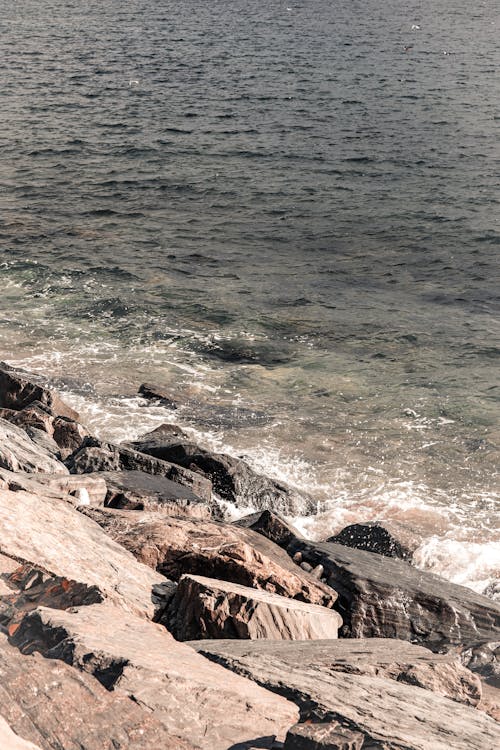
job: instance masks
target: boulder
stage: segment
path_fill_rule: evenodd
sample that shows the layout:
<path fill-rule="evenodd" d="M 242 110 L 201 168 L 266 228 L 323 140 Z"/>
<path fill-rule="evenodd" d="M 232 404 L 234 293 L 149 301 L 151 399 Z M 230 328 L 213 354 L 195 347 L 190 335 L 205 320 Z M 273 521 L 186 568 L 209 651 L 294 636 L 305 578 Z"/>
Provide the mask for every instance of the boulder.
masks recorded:
<path fill-rule="evenodd" d="M 305 514 L 315 509 L 315 505 L 311 498 L 301 495 L 283 484 L 258 473 L 249 466 L 244 460 L 220 453 L 209 451 L 192 442 L 162 434 L 158 435 L 153 434 L 129 444 L 130 448 L 166 461 L 185 467 L 202 475 L 211 481 L 215 493 L 224 500 L 237 505 L 261 509 L 271 508 L 285 514 Z"/>
<path fill-rule="evenodd" d="M 172 393 L 169 389 L 148 383 L 144 383 L 140 385 L 138 392 L 142 397 L 152 401 L 155 401 L 172 409 L 177 409 L 178 407 L 176 399 L 172 394 Z"/>
<path fill-rule="evenodd" d="M 381 555 L 332 543 L 317 543 L 297 540 L 287 547 L 289 554 L 300 552 L 302 559 L 313 567 L 321 564 L 328 582 L 339 594 L 337 607 L 344 620 L 342 636 L 355 638 L 370 637 L 397 638 L 423 644 L 436 651 L 453 648 L 466 649 L 476 645 L 500 640 L 500 604 L 461 586 L 449 582 L 433 574 L 415 568 L 405 561 L 385 557 Z"/>
<path fill-rule="evenodd" d="M 113 539 L 135 555 L 137 559 L 176 581 L 185 573 L 202 574 L 270 592 L 309 603 L 332 607 L 336 599 L 336 593 L 327 585 L 317 580 L 296 566 L 281 548 L 254 532 L 227 524 L 190 518 L 174 518 L 144 511 L 124 511 L 83 507 L 81 511 L 97 522 Z"/>
<path fill-rule="evenodd" d="M 197 473 L 185 468 L 153 457 L 128 448 L 100 441 L 95 438 L 88 437 L 84 439 L 81 447 L 67 458 L 66 464 L 72 474 L 117 471 L 141 471 L 148 474 L 161 476 L 188 487 L 198 498 L 211 502 L 211 482 Z"/>
<path fill-rule="evenodd" d="M 303 538 L 299 531 L 276 513 L 266 509 L 245 516 L 233 522 L 236 526 L 257 532 L 276 544 L 285 549 L 290 543 L 296 539 Z"/>
<path fill-rule="evenodd" d="M 10 640 L 23 654 L 38 651 L 50 659 L 60 659 L 96 676 L 115 696 L 126 695 L 141 707 L 153 712 L 155 718 L 172 734 L 191 742 L 203 750 L 226 750 L 230 747 L 244 748 L 253 744 L 263 748 L 271 748 L 275 736 L 282 740 L 290 725 L 296 722 L 298 714 L 296 707 L 280 696 L 275 695 L 205 659 L 189 647 L 176 641 L 160 626 L 131 615 L 125 617 L 110 604 L 105 603 L 69 611 L 57 611 L 42 607 L 26 614 Z"/>
<path fill-rule="evenodd" d="M 32 439 L 39 443 L 44 439 L 50 444 L 51 451 L 58 454 L 61 458 L 65 459 L 80 446 L 84 438 L 90 435 L 87 429 L 73 419 L 65 416 L 54 416 L 51 412 L 50 408 L 39 402 L 33 402 L 19 411 L 0 409 L 0 417 L 24 429 Z M 38 432 L 43 433 L 48 437 L 39 436 L 37 441 L 35 436 Z"/>
<path fill-rule="evenodd" d="M 0 467 L 13 472 L 68 474 L 68 470 L 63 463 L 57 460 L 48 446 L 36 444 L 23 429 L 0 418 Z M 46 433 L 41 432 L 42 437 Z"/>
<path fill-rule="evenodd" d="M 0 479 L 3 483 L 3 488 L 14 492 L 23 490 L 32 493 L 38 493 L 42 495 L 72 502 L 76 504 L 82 504 L 103 505 L 106 497 L 107 489 L 104 479 L 98 475 L 71 475 L 38 473 L 34 474 L 24 474 L 12 472 L 5 469 L 0 469 Z"/>
<path fill-rule="evenodd" d="M 23 492 L 0 491 L 0 553 L 21 563 L 28 563 L 55 576 L 97 588 L 102 595 L 120 604 L 124 608 L 152 618 L 157 610 L 152 595 L 155 589 L 165 583 L 165 578 L 139 562 L 126 550 L 114 541 L 94 522 L 80 513 L 69 504 L 54 498 Z"/>
<path fill-rule="evenodd" d="M 149 750 L 153 748 L 173 750 L 194 750 L 193 745 L 174 736 L 148 711 L 135 704 L 128 696 L 107 691 L 93 676 L 76 670 L 62 662 L 43 658 L 40 654 L 25 656 L 8 643 L 5 635 L 0 635 L 0 701 L 2 716 L 8 721 L 0 720 L 0 747 L 4 750 L 30 750 L 35 747 L 39 750 L 63 749 L 68 750 Z M 8 734 L 14 729 L 16 735 Z"/>
<path fill-rule="evenodd" d="M 77 421 L 79 417 L 78 413 L 62 401 L 56 393 L 41 384 L 41 379 L 36 376 L 15 369 L 3 362 L 0 365 L 0 407 L 15 410 L 20 410 L 34 402 L 39 402 L 50 409 L 50 414 L 67 417 Z"/>
<path fill-rule="evenodd" d="M 340 616 L 333 610 L 232 583 L 200 576 L 183 575 L 168 610 L 168 622 L 170 631 L 180 640 L 207 638 L 263 639 L 276 640 L 302 640 L 326 638 L 337 638 L 338 629 L 342 623 Z"/>
<path fill-rule="evenodd" d="M 304 645 L 286 641 L 275 642 L 255 641 L 207 641 L 192 644 L 197 650 L 233 671 L 255 680 L 259 684 L 296 702 L 301 712 L 301 721 L 335 722 L 363 736 L 362 748 L 382 750 L 481 750 L 497 747 L 500 741 L 500 725 L 479 711 L 426 689 L 381 676 L 375 671 L 363 673 L 316 669 L 304 658 L 304 654 L 294 656 L 294 649 Z M 350 641 L 332 641 L 340 649 Z M 310 641 L 305 647 L 318 648 L 318 642 Z M 386 644 L 389 655 L 395 641 Z"/>
<path fill-rule="evenodd" d="M 148 474 L 142 471 L 116 471 L 112 472 L 99 472 L 88 476 L 98 478 L 105 483 L 107 489 L 104 505 L 110 508 L 132 510 L 145 510 L 159 512 L 166 515 L 191 517 L 202 519 L 209 519 L 212 515 L 211 505 L 196 495 L 188 488 L 163 476 Z"/>
<path fill-rule="evenodd" d="M 386 556 L 408 560 L 412 559 L 413 554 L 422 541 L 422 537 L 396 522 L 376 522 L 357 523 L 347 526 L 336 535 L 328 538 L 327 542 L 341 544 L 348 547 L 364 550 Z"/>
<path fill-rule="evenodd" d="M 284 750 L 361 750 L 365 739 L 364 735 L 358 732 L 354 732 L 349 729 L 343 727 L 337 722 L 322 723 L 316 723 L 298 724 L 291 728 L 287 734 L 284 746 Z"/>
<path fill-rule="evenodd" d="M 252 669 L 253 679 L 265 684 L 267 664 L 271 664 L 277 670 L 281 667 L 285 673 L 292 672 L 303 676 L 305 683 L 313 684 L 316 676 L 320 678 L 339 672 L 351 675 L 363 675 L 388 679 L 422 688 L 467 705 L 477 706 L 482 698 L 482 688 L 478 677 L 465 668 L 456 656 L 449 654 L 436 654 L 421 646 L 395 639 L 370 638 L 366 639 L 352 639 L 269 642 L 262 641 L 251 643 L 241 641 L 221 640 L 189 642 L 189 644 L 207 656 L 229 668 L 243 671 L 248 667 Z"/>

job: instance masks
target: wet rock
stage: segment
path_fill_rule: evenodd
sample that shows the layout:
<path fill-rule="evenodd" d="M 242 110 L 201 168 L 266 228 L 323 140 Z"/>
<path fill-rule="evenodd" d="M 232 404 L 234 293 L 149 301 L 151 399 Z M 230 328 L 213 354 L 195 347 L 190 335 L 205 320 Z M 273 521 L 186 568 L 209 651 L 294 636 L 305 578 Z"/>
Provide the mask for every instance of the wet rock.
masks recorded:
<path fill-rule="evenodd" d="M 338 722 L 332 722 L 328 723 L 318 723 L 298 724 L 291 728 L 287 734 L 284 746 L 284 750 L 359 750 L 363 747 L 365 736 L 358 732 L 354 732 L 341 726 Z"/>
<path fill-rule="evenodd" d="M 127 695 L 140 706 L 154 712 L 154 716 L 169 732 L 190 742 L 204 750 L 226 750 L 230 747 L 245 747 L 244 743 L 259 740 L 259 747 L 270 748 L 276 735 L 282 740 L 290 725 L 297 721 L 297 708 L 284 699 L 275 695 L 205 659 L 183 644 L 176 641 L 160 626 L 128 614 L 126 618 L 108 603 L 66 612 L 40 608 L 26 615 L 10 641 L 24 653 L 38 651 L 50 659 L 60 659 L 96 677 L 116 696 Z"/>
<path fill-rule="evenodd" d="M 166 388 L 147 383 L 143 383 L 139 388 L 139 394 L 146 399 L 159 402 L 159 403 L 172 409 L 177 409 L 177 403 L 176 398 L 172 395 L 171 391 Z"/>
<path fill-rule="evenodd" d="M 270 508 L 285 514 L 307 513 L 315 508 L 311 498 L 300 495 L 285 485 L 260 474 L 252 469 L 245 461 L 225 454 L 212 452 L 204 449 L 194 443 L 163 436 L 157 437 L 151 437 L 128 444 L 133 449 L 197 472 L 211 481 L 214 491 L 224 500 L 242 506 L 256 507 L 260 509 Z"/>
<path fill-rule="evenodd" d="M 188 488 L 163 476 L 147 474 L 142 471 L 118 471 L 114 472 L 100 472 L 88 476 L 99 478 L 105 483 L 107 490 L 104 506 L 117 509 L 156 511 L 168 515 L 208 519 L 212 517 L 212 506 L 196 495 Z"/>
<path fill-rule="evenodd" d="M 67 468 L 55 458 L 51 450 L 45 445 L 41 446 L 32 440 L 23 429 L 0 418 L 0 467 L 13 472 L 25 472 L 30 473 L 39 472 L 55 474 L 68 474 Z M 47 437 L 42 431 L 41 435 Z"/>
<path fill-rule="evenodd" d="M 148 750 L 164 748 L 170 750 L 194 750 L 193 745 L 174 736 L 149 712 L 136 704 L 127 696 L 109 692 L 92 676 L 78 671 L 60 661 L 48 660 L 37 654 L 25 656 L 8 643 L 5 636 L 0 635 L 0 702 L 2 715 L 7 722 L 0 721 L 0 747 L 5 750 L 30 750 L 35 747 L 41 750 L 110 750 L 115 747 L 124 750 Z M 17 734 L 11 736 L 6 728 L 7 723 Z"/>
<path fill-rule="evenodd" d="M 463 649 L 484 643 L 500 640 L 500 605 L 466 588 L 449 582 L 431 573 L 419 570 L 404 561 L 332 543 L 317 543 L 297 540 L 287 547 L 291 555 L 300 552 L 304 561 L 313 566 L 323 565 L 328 582 L 339 594 L 337 607 L 344 619 L 343 636 L 355 638 L 370 637 L 398 638 L 426 645 L 433 650 Z"/>
<path fill-rule="evenodd" d="M 282 518 L 276 513 L 266 509 L 243 517 L 234 522 L 235 525 L 243 528 L 247 528 L 259 533 L 278 545 L 284 549 L 294 540 L 302 537 L 298 530 Z"/>
<path fill-rule="evenodd" d="M 309 576 L 294 564 L 283 550 L 254 532 L 228 524 L 190 519 L 168 517 L 154 513 L 91 508 L 81 508 L 83 512 L 98 523 L 113 539 L 135 555 L 137 559 L 162 573 L 169 578 L 177 580 L 185 573 L 204 575 L 264 590 L 301 601 L 332 607 L 336 599 L 336 593 L 327 585 Z"/>
<path fill-rule="evenodd" d="M 51 414 L 66 417 L 78 421 L 79 417 L 78 413 L 62 401 L 58 395 L 37 382 L 38 378 L 13 368 L 3 362 L 0 365 L 0 408 L 20 410 L 34 402 L 39 402 L 50 409 Z"/>
<path fill-rule="evenodd" d="M 500 740 L 500 726 L 490 718 L 473 708 L 462 704 L 426 689 L 384 677 L 377 670 L 377 657 L 370 672 L 338 671 L 325 665 L 321 656 L 319 665 L 314 663 L 314 650 L 323 647 L 320 642 L 310 641 L 305 644 L 286 641 L 275 642 L 255 641 L 207 641 L 190 644 L 200 652 L 235 672 L 254 679 L 257 683 L 296 702 L 301 712 L 301 721 L 336 722 L 363 736 L 363 748 L 393 750 L 481 750 L 497 747 Z M 338 661 L 343 662 L 340 653 L 342 646 L 361 643 L 339 640 L 330 643 L 340 651 Z M 391 648 L 398 648 L 397 641 L 389 641 L 383 649 L 390 659 Z M 307 648 L 312 648 L 312 658 L 308 661 Z M 364 641 L 363 645 L 369 648 L 370 641 Z M 431 685 L 434 678 L 430 669 Z"/>
<path fill-rule="evenodd" d="M 346 527 L 338 534 L 327 539 L 326 541 L 391 557 L 410 560 L 422 540 L 416 533 L 406 529 L 401 523 L 385 522 L 369 522 L 352 524 Z"/>
<path fill-rule="evenodd" d="M 178 465 L 152 457 L 126 447 L 100 441 L 98 439 L 89 437 L 84 440 L 81 447 L 65 461 L 71 473 L 78 474 L 107 471 L 141 471 L 148 474 L 161 476 L 188 487 L 194 494 L 207 501 L 211 501 L 211 484 L 209 480 L 190 470 Z"/>
<path fill-rule="evenodd" d="M 228 582 L 194 575 L 183 575 L 169 609 L 169 629 L 180 640 L 207 638 L 265 639 L 276 640 L 302 640 L 337 637 L 338 629 L 342 623 L 339 615 L 333 610 Z"/>
<path fill-rule="evenodd" d="M 114 541 L 94 522 L 80 513 L 68 503 L 52 498 L 25 492 L 0 491 L 0 553 L 23 563 L 28 563 L 53 575 L 98 588 L 101 593 L 127 609 L 152 618 L 157 610 L 152 598 L 153 587 L 164 583 L 164 577 L 141 564 L 128 552 Z"/>

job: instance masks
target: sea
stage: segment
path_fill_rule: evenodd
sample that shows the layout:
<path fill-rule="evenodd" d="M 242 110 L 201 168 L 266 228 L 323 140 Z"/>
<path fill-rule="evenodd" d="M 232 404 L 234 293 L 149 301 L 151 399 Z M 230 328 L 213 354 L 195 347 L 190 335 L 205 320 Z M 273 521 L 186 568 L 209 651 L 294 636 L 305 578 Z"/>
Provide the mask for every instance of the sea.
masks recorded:
<path fill-rule="evenodd" d="M 490 0 L 185 0 L 15 0 L 0 0 L 0 357 L 11 364 L 45 375 L 79 411 L 92 432 L 114 442 L 133 438 L 165 422 L 180 425 L 203 446 L 244 457 L 253 467 L 314 497 L 317 513 L 290 518 L 309 537 L 321 540 L 353 522 L 392 519 L 419 531 L 416 565 L 500 599 L 499 458 L 500 436 L 500 267 L 500 5 Z M 177 408 L 151 404 L 136 394 L 144 381 L 169 389 Z M 230 517 L 252 508 L 228 508 Z"/>

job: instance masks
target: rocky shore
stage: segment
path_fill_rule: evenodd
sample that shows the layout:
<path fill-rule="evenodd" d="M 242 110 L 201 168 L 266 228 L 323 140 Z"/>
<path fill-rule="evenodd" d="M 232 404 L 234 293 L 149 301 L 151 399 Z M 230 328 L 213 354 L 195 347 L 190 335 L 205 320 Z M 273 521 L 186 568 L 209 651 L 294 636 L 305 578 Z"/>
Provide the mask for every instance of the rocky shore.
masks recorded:
<path fill-rule="evenodd" d="M 316 544 L 304 538 L 281 517 L 315 499 L 298 497 L 292 489 L 261 475 L 241 460 L 197 446 L 181 429 L 165 425 L 131 443 L 116 445 L 96 439 L 79 421 L 79 415 L 39 378 L 0 363 L 0 747 L 4 750 L 278 750 L 492 750 L 500 746 L 500 606 L 492 600 L 413 567 L 411 560 L 415 542 L 411 529 L 368 523 L 347 528 L 334 538 Z M 224 500 L 258 507 L 259 511 L 232 524 L 225 519 Z M 167 396 L 152 385 L 142 386 L 142 397 L 165 402 Z"/>

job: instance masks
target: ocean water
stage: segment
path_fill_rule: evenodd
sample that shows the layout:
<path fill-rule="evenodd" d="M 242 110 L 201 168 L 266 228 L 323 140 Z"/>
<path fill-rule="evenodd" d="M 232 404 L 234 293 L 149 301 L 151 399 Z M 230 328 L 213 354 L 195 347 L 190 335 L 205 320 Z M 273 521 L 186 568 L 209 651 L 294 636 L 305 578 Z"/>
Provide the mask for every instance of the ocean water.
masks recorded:
<path fill-rule="evenodd" d="M 1 59 L 0 156 L 0 357 L 51 377 L 98 435 L 117 440 L 133 437 L 165 421 L 179 423 L 206 445 L 247 457 L 252 465 L 315 496 L 318 514 L 294 519 L 311 537 L 323 538 L 353 521 L 395 518 L 419 529 L 418 565 L 497 596 L 500 565 L 499 490 L 500 92 L 500 6 L 491 2 L 428 0 L 260 2 L 253 0 L 91 2 L 0 0 Z M 170 387 L 178 409 L 150 406 L 135 394 L 144 380 Z"/>

